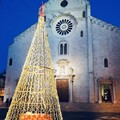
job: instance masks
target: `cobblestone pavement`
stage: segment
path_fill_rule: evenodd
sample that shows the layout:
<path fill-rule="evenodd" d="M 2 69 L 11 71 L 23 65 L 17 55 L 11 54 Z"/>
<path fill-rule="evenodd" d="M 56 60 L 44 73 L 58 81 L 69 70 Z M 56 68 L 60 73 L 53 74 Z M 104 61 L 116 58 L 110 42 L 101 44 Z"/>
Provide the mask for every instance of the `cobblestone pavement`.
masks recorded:
<path fill-rule="evenodd" d="M 62 113 L 63 115 L 63 120 L 120 120 L 120 113 L 97 113 L 83 112 L 64 112 Z M 0 120 L 4 120 L 7 112 L 7 108 L 0 108 Z"/>
<path fill-rule="evenodd" d="M 63 115 L 64 120 L 120 120 L 120 113 L 97 113 L 83 112 L 74 112 L 76 113 L 72 112 L 68 112 L 70 113 L 64 112 Z"/>

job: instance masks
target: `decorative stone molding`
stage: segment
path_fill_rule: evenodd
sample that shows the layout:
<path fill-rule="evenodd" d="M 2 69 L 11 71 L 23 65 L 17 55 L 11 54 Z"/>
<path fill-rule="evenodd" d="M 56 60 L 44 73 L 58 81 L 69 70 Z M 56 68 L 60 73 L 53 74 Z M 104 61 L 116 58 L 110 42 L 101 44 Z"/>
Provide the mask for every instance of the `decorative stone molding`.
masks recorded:
<path fill-rule="evenodd" d="M 57 65 L 58 64 L 61 66 L 67 66 L 69 62 L 68 60 L 64 59 L 59 59 L 61 60 L 57 61 Z"/>
<path fill-rule="evenodd" d="M 94 24 L 99 25 L 101 27 L 105 27 L 106 31 L 107 30 L 113 31 L 117 33 L 119 32 L 120 34 L 120 28 L 115 26 L 111 24 L 109 24 L 101 20 L 94 17 L 90 16 L 91 23 Z"/>
<path fill-rule="evenodd" d="M 114 81 L 116 79 L 110 76 L 102 76 L 104 77 L 100 77 L 96 80 L 99 82 L 106 81 Z"/>
<path fill-rule="evenodd" d="M 60 15 L 55 18 L 54 17 L 54 21 L 53 19 L 50 25 L 52 29 L 52 32 L 56 37 L 65 38 L 69 37 L 71 34 L 72 36 L 75 31 L 77 27 L 78 22 L 77 21 L 75 17 L 73 15 L 69 14 L 62 14 Z"/>

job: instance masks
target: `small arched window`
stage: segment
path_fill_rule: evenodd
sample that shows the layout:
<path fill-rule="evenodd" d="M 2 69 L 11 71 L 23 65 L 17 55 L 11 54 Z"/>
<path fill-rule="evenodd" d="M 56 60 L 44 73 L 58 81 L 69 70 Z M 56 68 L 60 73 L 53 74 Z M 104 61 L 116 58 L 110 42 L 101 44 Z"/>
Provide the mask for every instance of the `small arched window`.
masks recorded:
<path fill-rule="evenodd" d="M 60 55 L 64 54 L 63 53 L 63 44 L 60 44 Z"/>
<path fill-rule="evenodd" d="M 108 59 L 106 57 L 104 60 L 104 67 L 108 67 Z"/>
<path fill-rule="evenodd" d="M 44 16 L 44 21 L 46 21 L 46 16 Z"/>
<path fill-rule="evenodd" d="M 83 37 L 83 31 L 81 31 L 80 34 L 81 37 Z"/>
<path fill-rule="evenodd" d="M 86 12 L 84 10 L 82 14 L 83 18 L 87 17 L 86 16 Z"/>
<path fill-rule="evenodd" d="M 65 42 L 64 47 L 64 54 L 67 54 L 67 44 Z"/>
<path fill-rule="evenodd" d="M 61 44 L 60 42 L 59 49 L 59 54 L 62 55 L 66 55 L 68 52 L 68 46 L 66 42 L 62 42 Z"/>
<path fill-rule="evenodd" d="M 12 66 L 12 63 L 13 61 L 11 57 L 9 60 L 9 66 Z"/>

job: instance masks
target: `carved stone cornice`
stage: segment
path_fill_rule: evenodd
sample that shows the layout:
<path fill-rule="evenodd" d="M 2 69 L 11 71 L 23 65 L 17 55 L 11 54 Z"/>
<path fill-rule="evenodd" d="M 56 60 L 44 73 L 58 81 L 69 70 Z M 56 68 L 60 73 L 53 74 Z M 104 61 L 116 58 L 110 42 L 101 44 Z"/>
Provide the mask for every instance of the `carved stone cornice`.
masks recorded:
<path fill-rule="evenodd" d="M 113 31 L 117 33 L 120 33 L 120 28 L 108 23 L 101 20 L 97 18 L 90 16 L 91 23 L 93 24 L 100 25 L 98 26 L 103 27 L 107 30 Z"/>

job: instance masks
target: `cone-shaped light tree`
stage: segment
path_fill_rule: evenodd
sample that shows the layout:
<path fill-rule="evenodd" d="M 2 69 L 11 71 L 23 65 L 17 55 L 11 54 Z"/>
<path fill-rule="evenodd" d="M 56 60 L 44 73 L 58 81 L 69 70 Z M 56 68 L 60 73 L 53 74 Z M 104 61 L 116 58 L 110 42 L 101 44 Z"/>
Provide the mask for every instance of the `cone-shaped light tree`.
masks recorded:
<path fill-rule="evenodd" d="M 20 78 L 17 86 L 15 92 L 5 120 L 63 120 L 62 116 L 59 103 L 56 86 L 56 83 L 54 79 L 54 73 L 53 69 L 51 56 L 46 29 L 45 24 L 43 10 L 44 12 L 44 4 L 41 8 L 40 16 L 38 22 L 36 30 L 27 56 L 24 64 Z"/>

